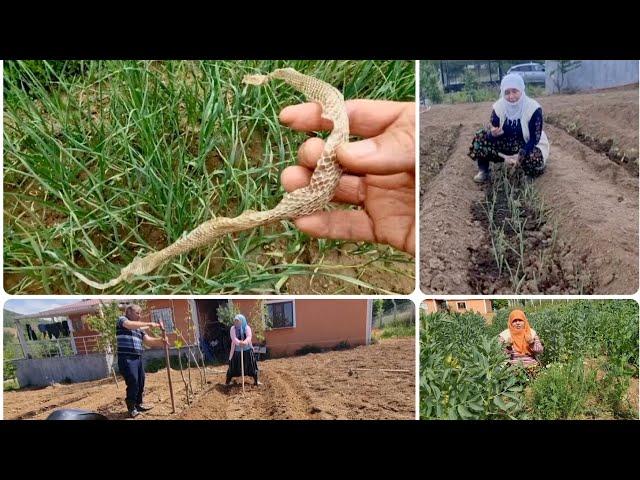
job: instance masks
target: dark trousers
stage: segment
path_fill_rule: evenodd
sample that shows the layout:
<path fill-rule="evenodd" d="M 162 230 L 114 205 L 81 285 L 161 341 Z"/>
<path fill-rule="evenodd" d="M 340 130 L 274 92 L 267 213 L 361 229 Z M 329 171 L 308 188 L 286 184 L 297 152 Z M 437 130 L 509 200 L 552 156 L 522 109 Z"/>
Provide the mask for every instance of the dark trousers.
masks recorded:
<path fill-rule="evenodd" d="M 129 411 L 133 410 L 134 407 L 143 403 L 143 393 L 145 381 L 145 374 L 143 366 L 142 357 L 135 355 L 128 355 L 118 354 L 118 367 L 126 382 L 126 403 Z"/>

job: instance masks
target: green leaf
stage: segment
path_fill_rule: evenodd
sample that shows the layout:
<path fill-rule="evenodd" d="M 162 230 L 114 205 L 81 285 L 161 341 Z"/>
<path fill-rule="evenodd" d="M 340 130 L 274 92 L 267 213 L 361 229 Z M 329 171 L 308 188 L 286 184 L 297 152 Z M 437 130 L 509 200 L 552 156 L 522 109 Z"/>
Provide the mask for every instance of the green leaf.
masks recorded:
<path fill-rule="evenodd" d="M 462 419 L 467 419 L 473 417 L 473 415 L 463 404 L 457 406 L 457 409 L 459 414 Z"/>
<path fill-rule="evenodd" d="M 437 402 L 441 397 L 441 392 L 439 388 L 435 385 L 432 385 L 431 388 L 434 396 Z"/>
<path fill-rule="evenodd" d="M 504 396 L 513 400 L 518 401 L 521 399 L 521 396 L 515 393 L 507 392 L 506 392 L 502 394 L 504 395 Z"/>
<path fill-rule="evenodd" d="M 499 396 L 495 396 L 493 399 L 493 403 L 497 406 L 502 410 L 504 411 L 508 410 L 508 406 L 505 403 Z"/>

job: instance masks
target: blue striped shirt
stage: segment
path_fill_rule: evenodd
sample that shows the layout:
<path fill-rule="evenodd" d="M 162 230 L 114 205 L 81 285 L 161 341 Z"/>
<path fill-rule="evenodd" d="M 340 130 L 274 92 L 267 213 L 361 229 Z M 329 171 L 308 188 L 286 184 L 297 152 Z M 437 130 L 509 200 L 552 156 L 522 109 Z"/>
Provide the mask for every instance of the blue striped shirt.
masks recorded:
<path fill-rule="evenodd" d="M 139 329 L 130 330 L 124 326 L 124 322 L 129 319 L 125 316 L 122 316 L 118 318 L 116 325 L 117 351 L 118 354 L 136 355 L 140 356 L 143 352 L 143 339 L 146 334 L 145 332 Z"/>

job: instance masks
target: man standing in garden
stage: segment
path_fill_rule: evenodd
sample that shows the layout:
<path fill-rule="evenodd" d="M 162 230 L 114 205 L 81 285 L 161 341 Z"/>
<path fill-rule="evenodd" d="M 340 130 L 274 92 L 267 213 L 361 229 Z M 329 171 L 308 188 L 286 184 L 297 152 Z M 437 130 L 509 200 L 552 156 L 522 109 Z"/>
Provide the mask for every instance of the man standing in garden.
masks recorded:
<path fill-rule="evenodd" d="M 164 347 L 165 341 L 161 338 L 153 337 L 144 331 L 150 327 L 160 327 L 158 323 L 140 321 L 142 310 L 139 305 L 131 304 L 126 307 L 125 315 L 119 317 L 116 323 L 116 330 L 118 365 L 120 372 L 123 376 L 127 385 L 126 394 L 126 403 L 130 418 L 134 418 L 143 412 L 153 407 L 142 404 L 145 379 L 145 374 L 142 361 L 143 345 L 150 347 Z"/>

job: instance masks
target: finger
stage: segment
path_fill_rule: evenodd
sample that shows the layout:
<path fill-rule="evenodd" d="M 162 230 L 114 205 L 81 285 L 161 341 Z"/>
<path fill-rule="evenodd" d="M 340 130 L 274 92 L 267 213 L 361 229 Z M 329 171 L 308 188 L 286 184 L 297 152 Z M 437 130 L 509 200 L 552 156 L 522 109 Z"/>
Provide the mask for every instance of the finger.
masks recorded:
<path fill-rule="evenodd" d="M 373 223 L 365 211 L 362 210 L 358 211 L 340 211 L 320 212 L 294 220 L 296 225 L 301 231 L 315 237 L 356 241 L 363 241 L 372 242 L 376 241 L 373 227 Z"/>
<path fill-rule="evenodd" d="M 301 145 L 298 151 L 298 164 L 310 170 L 315 170 L 318 161 L 322 154 L 324 149 L 325 143 L 322 139 L 315 137 L 307 140 Z M 347 172 L 350 170 L 343 165 L 343 169 Z"/>
<path fill-rule="evenodd" d="M 364 178 L 350 175 L 343 175 L 340 180 L 334 194 L 333 201 L 358 205 L 360 205 L 364 202 L 365 198 L 366 187 Z M 287 192 L 291 192 L 309 184 L 312 172 L 305 168 L 300 166 L 293 166 L 285 169 L 281 175 L 281 183 Z"/>
<path fill-rule="evenodd" d="M 349 119 L 350 134 L 359 136 L 370 137 L 382 133 L 389 125 L 395 121 L 407 106 L 407 102 L 380 101 L 374 100 L 350 100 L 345 102 Z M 332 122 L 321 117 L 322 108 L 319 104 L 310 102 L 286 107 L 280 112 L 280 122 L 295 130 L 302 131 L 310 131 L 331 130 L 333 126 Z"/>
<path fill-rule="evenodd" d="M 341 145 L 337 150 L 338 162 L 351 172 L 362 174 L 374 174 L 383 175 L 404 172 L 411 172 L 415 170 L 415 157 L 414 152 L 415 148 L 413 128 L 400 128 L 391 129 L 378 136 L 364 140 Z"/>
<path fill-rule="evenodd" d="M 299 164 L 311 170 L 315 169 L 317 162 L 323 151 L 325 143 L 321 138 L 310 138 L 301 145 L 298 151 L 298 160 Z"/>

